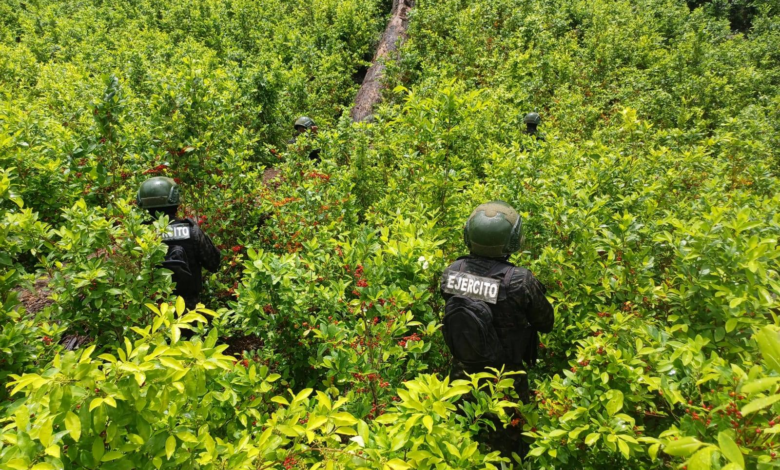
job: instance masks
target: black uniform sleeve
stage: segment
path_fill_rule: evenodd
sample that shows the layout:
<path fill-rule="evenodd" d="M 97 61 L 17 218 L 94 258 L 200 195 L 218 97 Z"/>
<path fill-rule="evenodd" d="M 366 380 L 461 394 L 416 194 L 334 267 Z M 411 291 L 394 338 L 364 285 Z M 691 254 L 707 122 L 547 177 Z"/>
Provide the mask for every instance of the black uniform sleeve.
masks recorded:
<path fill-rule="evenodd" d="M 201 265 L 211 272 L 216 272 L 219 267 L 221 255 L 219 251 L 215 246 L 209 236 L 204 233 L 196 223 L 192 221 L 195 227 L 196 239 Z"/>
<path fill-rule="evenodd" d="M 552 330 L 554 322 L 554 309 L 545 296 L 546 288 L 529 272 L 522 287 L 526 301 L 525 310 L 529 323 L 538 331 L 544 333 L 548 333 Z"/>

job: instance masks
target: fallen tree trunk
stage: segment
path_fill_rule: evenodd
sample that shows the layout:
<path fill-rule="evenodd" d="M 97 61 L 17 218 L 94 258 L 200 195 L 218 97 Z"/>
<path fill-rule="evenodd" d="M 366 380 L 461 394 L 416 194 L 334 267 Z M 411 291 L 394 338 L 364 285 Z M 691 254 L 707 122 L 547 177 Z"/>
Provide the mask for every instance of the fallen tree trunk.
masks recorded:
<path fill-rule="evenodd" d="M 381 39 L 379 45 L 372 61 L 372 65 L 367 72 L 355 100 L 355 104 L 350 113 L 353 122 L 361 122 L 371 120 L 374 108 L 381 100 L 382 83 L 385 67 L 385 60 L 396 51 L 406 38 L 406 33 L 408 26 L 408 12 L 414 5 L 414 0 L 394 0 L 390 19 Z"/>

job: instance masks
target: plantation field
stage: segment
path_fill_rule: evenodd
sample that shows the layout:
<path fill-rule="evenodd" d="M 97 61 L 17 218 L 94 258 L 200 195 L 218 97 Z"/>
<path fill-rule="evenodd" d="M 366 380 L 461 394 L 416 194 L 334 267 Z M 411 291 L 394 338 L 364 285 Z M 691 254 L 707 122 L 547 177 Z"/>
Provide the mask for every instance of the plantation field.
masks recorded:
<path fill-rule="evenodd" d="M 407 40 L 386 67 L 384 100 L 370 123 L 352 123 L 348 113 L 392 7 L 388 0 L 324 0 L 294 3 L 277 0 L 88 0 L 67 2 L 0 0 L 0 470 L 107 469 L 473 469 L 477 468 L 749 470 L 779 467 L 780 404 L 780 3 L 776 0 L 685 2 L 674 0 L 417 0 L 410 14 Z M 507 374 L 486 374 L 487 381 L 448 381 L 451 359 L 440 331 L 444 305 L 438 286 L 442 270 L 464 252 L 462 225 L 477 204 L 502 198 L 522 213 L 525 242 L 512 261 L 531 270 L 545 286 L 556 316 L 553 332 L 539 336 L 537 365 L 528 372 L 534 394 L 531 404 L 519 403 Z M 220 269 L 205 279 L 202 308 L 186 312 L 163 262 L 162 223 L 148 224 L 134 201 L 139 184 L 155 174 L 175 178 L 182 188 L 182 213 L 195 219 L 222 252 Z M 526 458 L 497 453 L 484 438 L 495 415 L 509 431 L 521 427 L 531 450 Z M 296 116 L 311 115 L 320 130 L 288 146 Z M 539 111 L 544 141 L 524 134 L 523 115 Z M 307 158 L 312 148 L 321 148 L 319 164 Z"/>

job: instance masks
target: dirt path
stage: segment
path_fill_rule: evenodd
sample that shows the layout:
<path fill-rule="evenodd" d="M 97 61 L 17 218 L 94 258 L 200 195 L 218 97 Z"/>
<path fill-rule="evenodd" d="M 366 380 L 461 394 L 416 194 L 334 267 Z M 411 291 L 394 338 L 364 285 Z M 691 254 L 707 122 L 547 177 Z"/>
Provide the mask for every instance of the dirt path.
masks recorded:
<path fill-rule="evenodd" d="M 384 86 L 383 79 L 385 68 L 385 61 L 398 50 L 405 40 L 409 21 L 408 14 L 414 5 L 414 0 L 394 0 L 390 19 L 381 39 L 378 47 L 369 69 L 355 99 L 355 104 L 350 113 L 354 122 L 370 121 L 373 116 L 374 107 L 382 100 L 381 92 Z"/>
<path fill-rule="evenodd" d="M 35 282 L 33 290 L 18 289 L 19 293 L 18 299 L 24 308 L 27 314 L 33 316 L 49 305 L 55 303 L 49 297 L 52 292 L 48 289 L 49 281 L 49 277 L 42 277 Z"/>

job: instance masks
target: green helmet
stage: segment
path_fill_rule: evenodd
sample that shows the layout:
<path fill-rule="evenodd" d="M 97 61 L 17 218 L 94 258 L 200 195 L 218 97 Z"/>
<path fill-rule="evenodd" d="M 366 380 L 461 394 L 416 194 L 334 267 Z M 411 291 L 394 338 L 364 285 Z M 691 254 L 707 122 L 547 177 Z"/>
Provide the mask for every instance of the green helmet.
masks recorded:
<path fill-rule="evenodd" d="M 302 127 L 306 129 L 310 129 L 316 125 L 314 121 L 310 118 L 305 116 L 302 116 L 297 119 L 294 124 L 294 128 Z"/>
<path fill-rule="evenodd" d="M 533 124 L 538 125 L 541 123 L 541 119 L 539 114 L 535 112 L 531 112 L 531 113 L 526 114 L 523 120 L 524 123 L 529 124 Z"/>
<path fill-rule="evenodd" d="M 522 223 L 520 215 L 506 202 L 498 200 L 479 205 L 472 213 L 464 226 L 464 242 L 473 255 L 489 257 L 502 257 L 510 255 L 520 249 L 522 234 Z"/>
<path fill-rule="evenodd" d="M 137 202 L 138 206 L 147 209 L 169 207 L 174 207 L 180 205 L 180 190 L 178 185 L 173 179 L 166 177 L 153 177 L 142 183 L 137 194 Z"/>

